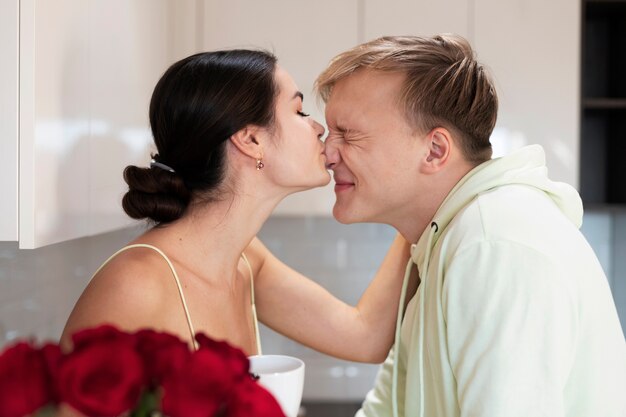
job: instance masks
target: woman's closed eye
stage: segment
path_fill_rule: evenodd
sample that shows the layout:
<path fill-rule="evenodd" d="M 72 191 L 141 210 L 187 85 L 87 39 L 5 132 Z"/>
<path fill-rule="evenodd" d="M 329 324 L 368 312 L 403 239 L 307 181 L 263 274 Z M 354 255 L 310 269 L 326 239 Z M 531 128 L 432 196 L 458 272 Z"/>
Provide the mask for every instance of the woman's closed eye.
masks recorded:
<path fill-rule="evenodd" d="M 311 115 L 306 113 L 305 113 L 302 111 L 297 111 L 297 114 L 302 117 L 308 117 Z"/>

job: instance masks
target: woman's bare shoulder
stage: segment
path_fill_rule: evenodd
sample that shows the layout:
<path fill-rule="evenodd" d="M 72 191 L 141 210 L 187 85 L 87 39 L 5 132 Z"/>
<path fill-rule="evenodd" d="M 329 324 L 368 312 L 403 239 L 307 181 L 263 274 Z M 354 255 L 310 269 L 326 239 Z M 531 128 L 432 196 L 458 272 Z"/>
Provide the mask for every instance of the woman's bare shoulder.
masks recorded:
<path fill-rule="evenodd" d="M 67 322 L 62 338 L 62 344 L 66 344 L 71 334 L 80 329 L 108 323 L 129 331 L 144 327 L 159 327 L 160 311 L 168 304 L 168 298 L 172 296 L 172 291 L 175 287 L 173 275 L 164 258 L 154 250 L 147 248 L 132 248 L 120 253 L 108 262 L 91 280 L 78 300 Z"/>

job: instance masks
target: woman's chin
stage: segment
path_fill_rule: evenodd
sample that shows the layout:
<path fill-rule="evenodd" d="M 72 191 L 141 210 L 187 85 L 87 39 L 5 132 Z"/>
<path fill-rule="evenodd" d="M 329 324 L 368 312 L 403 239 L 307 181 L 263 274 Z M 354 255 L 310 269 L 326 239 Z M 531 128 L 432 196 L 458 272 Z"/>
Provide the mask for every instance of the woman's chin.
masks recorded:
<path fill-rule="evenodd" d="M 325 186 L 329 184 L 332 178 L 329 172 L 325 170 L 321 181 L 319 185 L 316 186 L 320 187 Z"/>
<path fill-rule="evenodd" d="M 318 176 L 316 177 L 314 181 L 307 185 L 307 187 L 302 189 L 305 190 L 316 188 L 323 187 L 329 184 L 332 178 L 328 171 L 324 170 L 325 171 Z"/>
<path fill-rule="evenodd" d="M 315 188 L 319 188 L 328 185 L 331 180 L 331 176 L 329 174 L 322 176 L 315 181 L 293 187 L 289 193 L 290 194 L 310 190 Z"/>

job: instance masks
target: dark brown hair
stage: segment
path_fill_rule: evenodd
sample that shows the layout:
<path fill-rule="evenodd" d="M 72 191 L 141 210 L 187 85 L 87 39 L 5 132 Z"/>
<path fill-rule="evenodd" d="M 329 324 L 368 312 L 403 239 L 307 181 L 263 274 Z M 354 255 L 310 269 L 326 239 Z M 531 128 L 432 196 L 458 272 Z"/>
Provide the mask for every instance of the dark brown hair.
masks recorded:
<path fill-rule="evenodd" d="M 137 219 L 147 218 L 157 223 L 171 222 L 181 217 L 196 196 L 210 201 L 219 198 L 219 188 L 224 178 L 226 141 L 229 137 L 248 125 L 271 128 L 274 123 L 275 99 L 279 91 L 274 79 L 276 56 L 264 51 L 243 50 L 230 50 L 195 54 L 173 64 L 159 80 L 152 95 L 149 112 L 151 129 L 157 151 L 152 157 L 155 161 L 172 168 L 174 172 L 156 167 L 148 168 L 129 166 L 124 170 L 124 178 L 129 188 L 122 201 L 125 212 L 131 217 Z"/>
<path fill-rule="evenodd" d="M 475 165 L 491 158 L 492 151 L 490 137 L 496 122 L 498 106 L 496 90 L 486 70 L 475 58 L 474 53 L 467 40 L 457 35 L 443 34 L 431 37 L 405 36 L 386 36 L 360 45 L 335 57 L 327 68 L 316 80 L 316 89 L 323 100 L 327 101 L 336 82 L 362 68 L 381 71 L 394 71 L 406 74 L 402 96 L 398 98 L 409 123 L 422 134 L 439 126 L 445 127 L 453 132 L 466 159 Z"/>

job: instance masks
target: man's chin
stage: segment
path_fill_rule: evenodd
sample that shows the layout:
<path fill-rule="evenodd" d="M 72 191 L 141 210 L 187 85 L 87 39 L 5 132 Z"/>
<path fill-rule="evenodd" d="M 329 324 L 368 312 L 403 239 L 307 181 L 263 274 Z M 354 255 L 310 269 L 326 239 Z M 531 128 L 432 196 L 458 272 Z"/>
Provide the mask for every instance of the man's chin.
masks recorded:
<path fill-rule="evenodd" d="M 336 202 L 333 208 L 333 217 L 340 223 L 345 224 L 349 224 L 365 222 L 368 220 L 362 219 L 353 212 L 345 207 L 342 206 Z"/>

